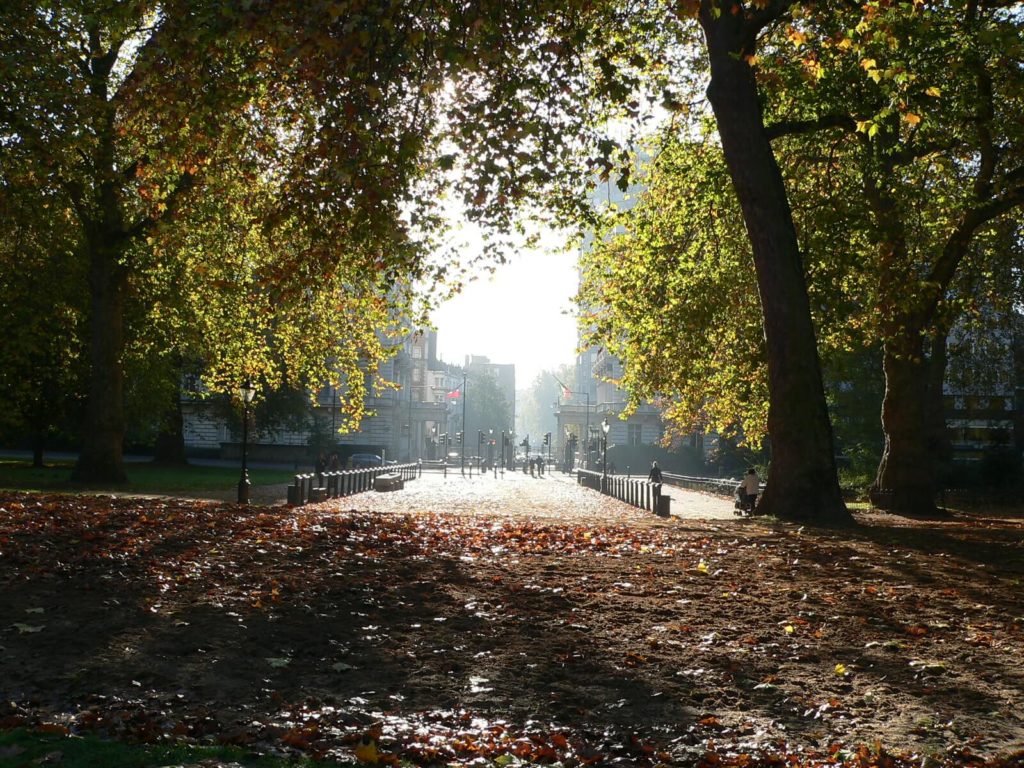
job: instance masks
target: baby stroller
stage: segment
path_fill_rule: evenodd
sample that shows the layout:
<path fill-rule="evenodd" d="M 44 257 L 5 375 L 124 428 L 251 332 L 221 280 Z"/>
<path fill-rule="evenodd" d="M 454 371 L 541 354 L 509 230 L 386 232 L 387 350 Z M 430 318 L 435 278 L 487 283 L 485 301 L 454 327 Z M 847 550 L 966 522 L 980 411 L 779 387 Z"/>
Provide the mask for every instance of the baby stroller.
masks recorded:
<path fill-rule="evenodd" d="M 747 494 L 741 482 L 734 490 L 734 514 L 740 516 L 752 516 L 756 499 L 756 495 L 751 495 Z"/>

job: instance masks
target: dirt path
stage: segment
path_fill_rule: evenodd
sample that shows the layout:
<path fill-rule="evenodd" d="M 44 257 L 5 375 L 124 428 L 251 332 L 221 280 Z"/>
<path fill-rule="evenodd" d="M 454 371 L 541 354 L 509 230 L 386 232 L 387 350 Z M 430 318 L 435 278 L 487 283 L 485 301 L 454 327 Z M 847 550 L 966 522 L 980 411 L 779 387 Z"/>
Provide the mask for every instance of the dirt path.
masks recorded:
<path fill-rule="evenodd" d="M 795 755 L 855 765 L 860 746 L 879 743 L 916 766 L 927 756 L 956 765 L 1024 749 L 1024 626 L 1022 526 L 1018 519 L 963 515 L 926 523 L 866 515 L 860 528 L 838 534 L 736 519 L 658 518 L 556 478 L 459 481 L 413 483 L 402 493 L 364 495 L 296 510 L 157 500 L 0 495 L 0 703 L 0 727 L 41 721 L 133 739 L 212 738 L 264 751 L 291 750 L 344 759 L 374 723 L 383 749 L 419 764 L 468 763 L 507 754 L 565 764 L 692 765 L 700 759 L 739 766 L 739 754 Z"/>

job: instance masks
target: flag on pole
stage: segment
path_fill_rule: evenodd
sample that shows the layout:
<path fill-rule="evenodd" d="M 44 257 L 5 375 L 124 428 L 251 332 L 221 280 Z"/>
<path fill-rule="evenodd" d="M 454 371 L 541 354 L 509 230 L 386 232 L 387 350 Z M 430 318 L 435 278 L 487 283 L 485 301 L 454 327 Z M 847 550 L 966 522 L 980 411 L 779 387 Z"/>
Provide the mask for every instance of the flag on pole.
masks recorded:
<path fill-rule="evenodd" d="M 446 396 L 449 399 L 457 399 L 462 395 L 459 389 L 448 392 Z"/>
<path fill-rule="evenodd" d="M 562 390 L 562 398 L 569 399 L 572 393 L 569 387 L 557 377 L 554 377 L 557 383 L 561 386 Z"/>

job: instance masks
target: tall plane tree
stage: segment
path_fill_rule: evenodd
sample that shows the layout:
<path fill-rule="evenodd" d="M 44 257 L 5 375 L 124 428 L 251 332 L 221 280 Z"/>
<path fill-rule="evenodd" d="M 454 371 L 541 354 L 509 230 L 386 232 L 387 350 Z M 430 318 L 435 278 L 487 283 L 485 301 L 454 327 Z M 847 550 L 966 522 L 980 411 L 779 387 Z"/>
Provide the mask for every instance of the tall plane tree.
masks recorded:
<path fill-rule="evenodd" d="M 861 309 L 862 320 L 882 343 L 886 393 L 881 414 L 886 443 L 872 493 L 876 503 L 904 512 L 933 511 L 943 431 L 942 396 L 947 332 L 961 314 L 976 310 L 994 271 L 983 264 L 999 256 L 995 228 L 1024 204 L 1024 139 L 1019 114 L 1024 105 L 1022 23 L 1019 15 L 994 5 L 965 2 L 927 8 L 913 4 L 844 9 L 823 14 L 811 7 L 785 31 L 788 40 L 777 48 L 790 53 L 766 58 L 767 76 L 780 86 L 768 91 L 768 110 L 776 117 L 770 133 L 791 157 L 804 157 L 808 172 L 837 177 L 836 162 L 845 164 L 844 178 L 856 181 L 833 192 L 862 202 L 837 205 L 854 215 L 847 228 L 862 233 L 834 257 L 851 273 L 870 275 L 873 283 Z"/>
<path fill-rule="evenodd" d="M 702 0 L 697 14 L 706 42 L 710 72 L 707 94 L 715 115 L 723 152 L 736 191 L 751 244 L 763 316 L 769 395 L 768 430 L 772 452 L 766 490 L 758 505 L 761 511 L 785 517 L 828 522 L 849 519 L 838 484 L 831 427 L 828 415 L 801 254 L 785 185 L 765 126 L 761 96 L 752 62 L 756 59 L 758 38 L 768 27 L 786 16 L 793 4 L 787 0 L 764 3 L 722 3 L 715 0 Z"/>
<path fill-rule="evenodd" d="M 34 166 L 34 173 L 73 213 L 80 258 L 88 276 L 90 381 L 80 457 L 74 473 L 77 479 L 123 481 L 125 311 L 137 253 L 160 223 L 173 218 L 206 162 L 207 155 L 224 137 L 222 115 L 235 113 L 237 102 L 246 98 L 243 61 L 213 46 L 187 56 L 187 39 L 196 39 L 195 24 L 216 23 L 216 14 L 142 2 L 119 3 L 97 8 L 90 3 L 43 5 L 18 1 L 4 4 L 0 17 L 0 142 L 4 152 Z"/>

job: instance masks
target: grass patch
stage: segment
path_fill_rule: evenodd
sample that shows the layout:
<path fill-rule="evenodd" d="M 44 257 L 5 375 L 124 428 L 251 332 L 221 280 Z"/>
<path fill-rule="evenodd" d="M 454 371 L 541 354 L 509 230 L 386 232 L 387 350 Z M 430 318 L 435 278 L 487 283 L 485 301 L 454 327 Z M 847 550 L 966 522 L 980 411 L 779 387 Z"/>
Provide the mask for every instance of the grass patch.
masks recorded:
<path fill-rule="evenodd" d="M 182 744 L 154 745 L 139 745 L 106 740 L 91 736 L 70 736 L 40 733 L 19 729 L 0 733 L 0 768 L 19 768 L 23 766 L 49 764 L 79 768 L 151 768 L 204 764 L 232 763 L 252 768 L 328 768 L 342 764 L 334 762 L 314 761 L 308 758 L 288 759 L 254 755 L 236 747 L 199 746 Z"/>
<path fill-rule="evenodd" d="M 71 482 L 72 461 L 53 461 L 43 468 L 32 467 L 30 462 L 16 459 L 0 459 L 0 488 L 27 491 L 108 491 L 119 494 L 128 493 L 172 495 L 210 491 L 222 491 L 236 486 L 240 476 L 240 468 L 203 466 L 170 467 L 144 462 L 132 462 L 125 465 L 128 482 L 119 486 L 81 484 Z M 270 469 L 250 469 L 249 476 L 253 486 L 272 485 L 290 482 L 294 474 L 286 470 Z"/>

